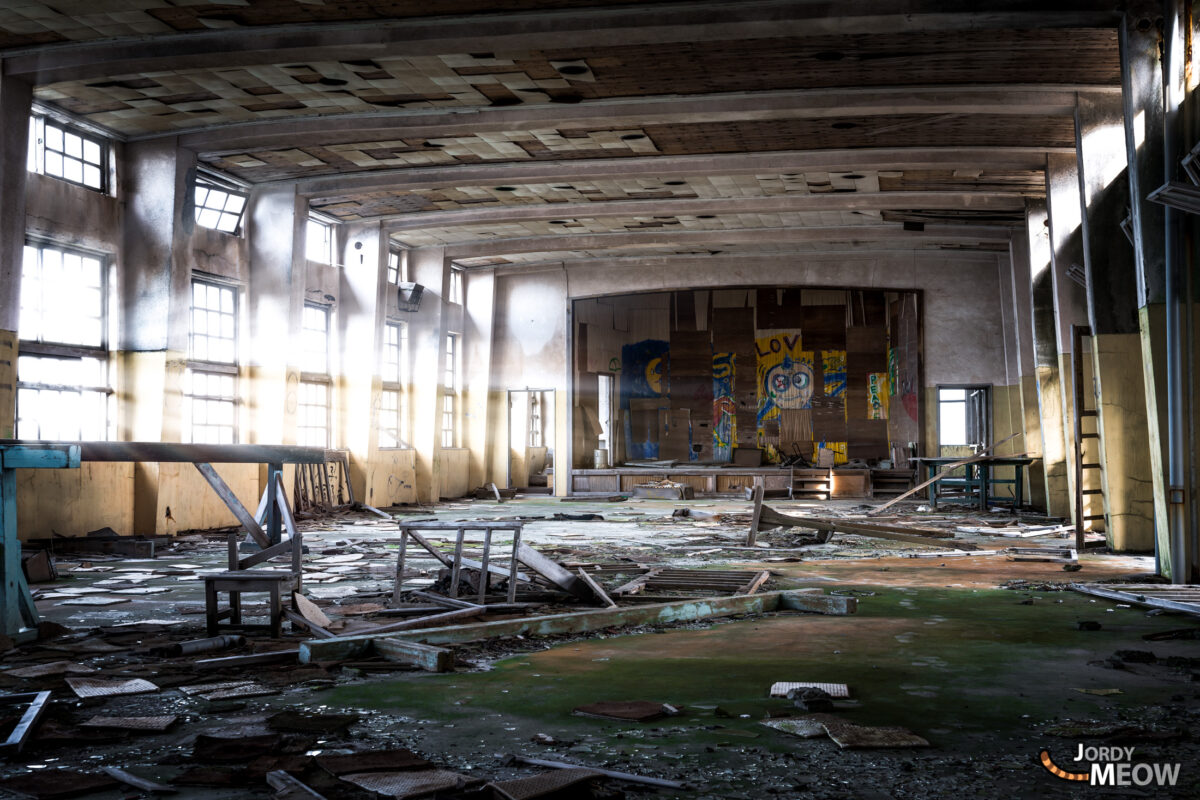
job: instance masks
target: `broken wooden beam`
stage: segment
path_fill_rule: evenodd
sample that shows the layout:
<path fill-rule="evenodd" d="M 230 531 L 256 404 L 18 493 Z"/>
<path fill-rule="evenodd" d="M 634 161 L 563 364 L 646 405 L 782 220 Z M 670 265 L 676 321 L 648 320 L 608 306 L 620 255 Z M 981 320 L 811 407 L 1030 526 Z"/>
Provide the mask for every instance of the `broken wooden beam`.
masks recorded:
<path fill-rule="evenodd" d="M 596 597 L 586 584 L 573 575 L 559 564 L 522 542 L 516 548 L 516 559 L 560 588 L 581 600 L 589 602 L 594 601 Z"/>
<path fill-rule="evenodd" d="M 809 590 L 789 590 L 746 595 L 699 598 L 625 608 L 589 610 L 571 613 L 484 622 L 466 625 L 434 628 L 383 635 L 369 633 L 332 639 L 311 640 L 301 643 L 300 659 L 303 663 L 355 659 L 368 655 L 379 642 L 397 639 L 435 645 L 469 642 L 504 636 L 552 635 L 578 633 L 613 627 L 675 623 L 746 614 L 758 614 L 781 610 L 793 610 L 835 615 L 853 614 L 857 606 L 855 598 L 814 594 Z"/>
<path fill-rule="evenodd" d="M 608 607 L 614 608 L 618 605 L 610 598 L 602 587 L 581 567 L 576 570 L 581 579 L 602 603 Z"/>
<path fill-rule="evenodd" d="M 447 649 L 396 638 L 380 638 L 373 643 L 373 651 L 389 661 L 415 667 L 431 672 L 447 672 L 452 670 L 454 665 L 454 652 Z"/>
<path fill-rule="evenodd" d="M 155 793 L 174 793 L 179 790 L 173 786 L 156 782 L 136 776 L 123 769 L 106 765 L 102 770 L 113 779 L 144 792 Z"/>
<path fill-rule="evenodd" d="M 679 789 L 687 788 L 686 784 L 671 780 L 642 776 L 582 765 L 516 756 L 511 756 L 512 760 L 530 765 L 558 769 L 587 769 L 609 778 L 619 780 L 662 788 Z"/>
<path fill-rule="evenodd" d="M 384 633 L 435 627 L 465 619 L 469 619 L 482 616 L 486 609 L 480 606 L 469 608 L 461 608 L 427 616 L 386 624 L 373 629 L 371 633 Z"/>
<path fill-rule="evenodd" d="M 286 662 L 296 659 L 300 653 L 299 648 L 244 655 L 239 655 L 208 659 L 197 660 L 193 665 L 199 669 L 213 669 L 236 668 Z"/>

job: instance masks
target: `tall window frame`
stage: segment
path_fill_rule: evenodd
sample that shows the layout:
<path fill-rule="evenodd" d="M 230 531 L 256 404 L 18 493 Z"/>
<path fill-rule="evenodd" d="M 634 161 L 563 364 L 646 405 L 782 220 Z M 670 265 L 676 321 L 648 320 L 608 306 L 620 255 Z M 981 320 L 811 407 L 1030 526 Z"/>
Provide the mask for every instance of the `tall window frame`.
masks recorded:
<path fill-rule="evenodd" d="M 408 280 L 407 275 L 408 271 L 406 250 L 393 247 L 389 249 L 387 257 L 387 263 L 386 282 L 391 285 L 397 285 Z"/>
<path fill-rule="evenodd" d="M 237 285 L 207 276 L 195 275 L 191 284 L 191 311 L 189 325 L 189 353 L 183 388 L 185 429 L 182 433 L 186 441 L 196 443 L 230 444 L 239 442 L 239 406 L 238 379 L 240 352 L 239 291 Z"/>
<path fill-rule="evenodd" d="M 109 256 L 49 241 L 29 238 L 23 250 L 17 371 L 16 426 L 17 438 L 41 440 L 106 440 L 115 438 L 115 393 L 111 385 L 109 342 Z"/>
<path fill-rule="evenodd" d="M 381 355 L 381 390 L 378 423 L 380 449 L 404 449 L 409 447 L 409 390 L 408 369 L 409 359 L 408 324 L 388 321 L 385 325 L 383 347 Z"/>
<path fill-rule="evenodd" d="M 310 213 L 306 221 L 305 234 L 305 256 L 308 261 L 331 266 L 335 264 L 334 253 L 334 244 L 336 232 L 334 223 Z"/>
<path fill-rule="evenodd" d="M 459 428 L 458 421 L 460 378 L 460 352 L 461 336 L 457 333 L 447 333 L 445 337 L 442 385 L 443 395 L 441 429 L 441 447 L 446 450 L 459 447 Z"/>
<path fill-rule="evenodd" d="M 332 411 L 333 407 L 333 384 L 330 365 L 332 322 L 332 306 L 307 302 L 303 306 L 302 327 L 301 370 L 297 410 L 297 440 L 300 445 L 327 448 L 333 447 Z"/>
<path fill-rule="evenodd" d="M 461 305 L 464 303 L 464 269 L 452 266 L 450 270 L 449 279 L 449 291 L 448 302 Z"/>

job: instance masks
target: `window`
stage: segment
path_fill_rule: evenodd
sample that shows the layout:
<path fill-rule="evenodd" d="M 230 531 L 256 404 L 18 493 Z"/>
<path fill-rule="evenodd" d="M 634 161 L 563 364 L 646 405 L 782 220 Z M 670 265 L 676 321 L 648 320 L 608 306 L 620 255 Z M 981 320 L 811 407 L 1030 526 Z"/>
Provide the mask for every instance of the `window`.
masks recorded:
<path fill-rule="evenodd" d="M 382 384 L 379 418 L 379 448 L 396 448 L 405 447 L 408 440 L 407 422 L 408 418 L 407 375 L 408 351 L 407 326 L 399 323 L 386 323 L 381 374 Z"/>
<path fill-rule="evenodd" d="M 303 310 L 302 327 L 301 379 L 298 408 L 298 440 L 301 445 L 327 448 L 332 446 L 331 429 L 331 379 L 329 371 L 330 331 L 331 310 L 328 306 L 306 303 Z"/>
<path fill-rule="evenodd" d="M 463 304 L 463 272 L 461 269 L 452 267 L 450 272 L 449 303 Z"/>
<path fill-rule="evenodd" d="M 247 198 L 246 194 L 222 187 L 203 179 L 197 179 L 195 183 L 195 218 L 197 223 L 205 227 L 233 234 L 240 233 L 241 224 Z"/>
<path fill-rule="evenodd" d="M 990 417 L 989 386 L 946 386 L 938 388 L 938 439 L 940 447 L 969 446 L 984 446 L 990 441 Z"/>
<path fill-rule="evenodd" d="M 612 406 L 614 379 L 612 375 L 600 374 L 598 378 L 598 416 L 601 429 L 598 440 L 598 448 L 608 450 L 610 461 L 613 457 L 612 448 Z"/>
<path fill-rule="evenodd" d="M 34 115 L 30 120 L 29 142 L 27 164 L 28 171 L 55 177 L 103 193 L 107 188 L 107 174 L 108 144 L 103 138 L 86 133 L 75 127 L 50 120 L 43 116 Z"/>
<path fill-rule="evenodd" d="M 106 330 L 106 264 L 101 256 L 47 244 L 30 243 L 25 246 L 23 256 L 19 328 L 20 341 L 17 368 L 17 438 L 27 439 L 102 440 L 114 437 L 113 393 L 110 386 Z"/>
<path fill-rule="evenodd" d="M 457 446 L 457 428 L 458 374 L 458 335 L 451 333 L 446 335 L 445 348 L 445 359 L 443 379 L 443 398 L 441 447 L 446 448 L 453 448 Z"/>
<path fill-rule="evenodd" d="M 306 258 L 310 261 L 330 265 L 334 263 L 333 254 L 333 225 L 311 217 L 307 220 L 306 229 Z"/>
<path fill-rule="evenodd" d="M 237 292 L 235 287 L 206 279 L 194 279 L 192 285 L 191 325 L 189 336 L 189 359 L 184 378 L 184 438 L 194 443 L 237 443 L 237 379 L 238 333 Z"/>
<path fill-rule="evenodd" d="M 528 424 L 529 438 L 528 445 L 531 447 L 540 447 L 542 443 L 542 425 L 539 394 L 533 392 L 530 396 L 529 409 L 529 419 Z"/>
<path fill-rule="evenodd" d="M 390 250 L 388 254 L 387 269 L 387 283 L 395 285 L 407 280 L 407 269 L 406 256 L 404 251 L 394 250 Z"/>

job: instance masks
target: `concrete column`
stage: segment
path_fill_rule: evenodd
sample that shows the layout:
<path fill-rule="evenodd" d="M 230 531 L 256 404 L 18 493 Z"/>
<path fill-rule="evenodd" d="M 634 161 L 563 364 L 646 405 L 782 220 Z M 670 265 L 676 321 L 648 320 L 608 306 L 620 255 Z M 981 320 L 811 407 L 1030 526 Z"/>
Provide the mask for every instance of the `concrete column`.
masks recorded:
<path fill-rule="evenodd" d="M 1013 307 L 1016 348 L 1016 362 L 1019 385 L 1019 407 L 1023 421 L 1024 436 L 1021 442 L 1021 450 L 1034 458 L 1042 459 L 1043 455 L 1042 431 L 1038 408 L 1038 394 L 1034 347 L 1032 312 L 1033 308 L 1030 284 L 1030 249 L 1029 234 L 1023 233 L 1013 237 L 1010 243 L 1009 276 Z M 1045 509 L 1046 505 L 1046 479 L 1044 469 L 1030 469 L 1026 471 L 1029 502 L 1032 506 Z"/>
<path fill-rule="evenodd" d="M 1162 184 L 1164 172 L 1164 106 L 1161 37 L 1157 22 L 1163 11 L 1161 0 L 1136 0 L 1127 6 L 1126 16 L 1120 30 L 1125 140 L 1130 202 L 1131 232 L 1134 246 L 1138 325 L 1144 376 L 1150 467 L 1153 493 L 1158 566 L 1161 574 L 1169 574 L 1170 546 L 1168 533 L 1165 471 L 1167 440 L 1165 265 L 1164 207 L 1145 200 L 1147 194 Z"/>
<path fill-rule="evenodd" d="M 1106 536 L 1110 547 L 1118 551 L 1147 551 L 1154 548 L 1154 503 L 1144 383 L 1129 379 L 1131 371 L 1141 372 L 1142 355 L 1138 321 L 1137 286 L 1133 245 L 1120 229 L 1129 201 L 1122 103 L 1120 97 L 1080 94 L 1076 111 L 1076 148 L 1079 176 L 1089 321 L 1092 332 L 1093 387 L 1100 447 Z"/>
<path fill-rule="evenodd" d="M 487 470 L 495 437 L 488 437 L 488 411 L 493 389 L 491 385 L 491 371 L 495 297 L 495 269 L 468 270 L 464 275 L 465 306 L 464 311 L 464 407 L 465 443 L 469 450 L 468 486 L 475 487 L 494 480 L 500 486 L 503 482 L 503 476 L 489 476 Z"/>
<path fill-rule="evenodd" d="M 246 344 L 250 415 L 250 442 L 264 444 L 295 444 L 300 371 L 297 362 L 301 332 L 306 273 L 304 226 L 307 216 L 306 202 L 295 194 L 294 187 L 271 187 L 255 188 L 252 193 L 246 217 L 249 246 L 249 336 Z M 265 486 L 265 469 L 259 480 Z"/>
<path fill-rule="evenodd" d="M 1074 155 L 1052 154 L 1047 156 L 1047 198 L 1051 251 L 1051 277 L 1054 293 L 1055 334 L 1058 347 L 1060 394 L 1070 518 L 1075 520 L 1074 388 L 1072 327 L 1088 325 L 1086 288 L 1072 274 L 1082 278 L 1085 273 L 1078 167 Z M 1085 498 L 1085 515 L 1101 515 L 1103 510 L 1098 497 Z M 1090 380 L 1091 364 L 1084 364 L 1085 380 Z M 1088 455 L 1097 457 L 1085 463 L 1093 463 L 1099 457 L 1094 447 Z"/>
<path fill-rule="evenodd" d="M 128 144 L 125 150 L 123 191 L 125 208 L 122 245 L 123 259 L 119 272 L 120 322 L 116 358 L 119 367 L 118 402 L 121 438 L 138 441 L 181 441 L 182 379 L 186 365 L 190 299 L 190 271 L 179 256 L 182 241 L 194 226 L 193 213 L 183 208 L 190 189 L 190 172 L 194 167 L 195 155 L 179 149 L 173 138 Z M 159 510 L 159 465 L 154 463 L 134 464 L 134 529 L 140 533 L 158 534 L 162 522 Z"/>
<path fill-rule="evenodd" d="M 410 250 L 409 269 L 414 281 L 425 286 L 420 309 L 411 315 L 409 326 L 409 340 L 413 353 L 413 446 L 416 452 L 416 490 L 418 502 L 427 503 L 440 500 L 441 472 L 440 460 L 441 434 L 442 372 L 444 361 L 444 326 L 443 291 L 449 270 L 442 247 Z"/>
<path fill-rule="evenodd" d="M 1030 201 L 1027 206 L 1027 230 L 1029 239 L 1031 312 L 1038 406 L 1042 439 L 1042 461 L 1046 495 L 1046 506 L 1049 516 L 1071 517 L 1073 504 L 1068 484 L 1066 442 L 1064 427 L 1063 397 L 1055 305 L 1055 292 L 1046 206 L 1039 201 Z"/>
<path fill-rule="evenodd" d="M 12 438 L 15 434 L 15 411 L 21 276 L 26 224 L 25 195 L 28 130 L 31 107 L 31 88 L 29 84 L 0 74 L 0 438 Z"/>
<path fill-rule="evenodd" d="M 340 439 L 349 451 L 351 460 L 350 479 L 356 497 L 366 502 L 367 471 L 378 450 L 378 411 L 381 388 L 380 364 L 385 318 L 383 287 L 386 283 L 387 237 L 380 222 L 351 224 L 346 226 L 343 252 L 339 260 L 344 266 L 340 271 L 338 327 L 342 370 L 337 382 L 343 401 L 338 404 Z"/>

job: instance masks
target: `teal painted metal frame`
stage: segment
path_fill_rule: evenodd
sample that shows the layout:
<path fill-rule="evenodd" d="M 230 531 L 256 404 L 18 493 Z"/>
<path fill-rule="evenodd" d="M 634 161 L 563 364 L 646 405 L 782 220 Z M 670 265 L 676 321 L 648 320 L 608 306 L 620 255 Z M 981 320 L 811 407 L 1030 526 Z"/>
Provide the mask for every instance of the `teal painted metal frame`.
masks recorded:
<path fill-rule="evenodd" d="M 0 613 L 4 614 L 4 634 L 17 641 L 25 641 L 36 638 L 40 620 L 22 568 L 21 545 L 18 534 L 16 469 L 67 469 L 80 468 L 80 445 L 49 444 L 45 445 L 0 445 L 0 525 L 3 529 L 2 554 L 0 561 Z"/>

